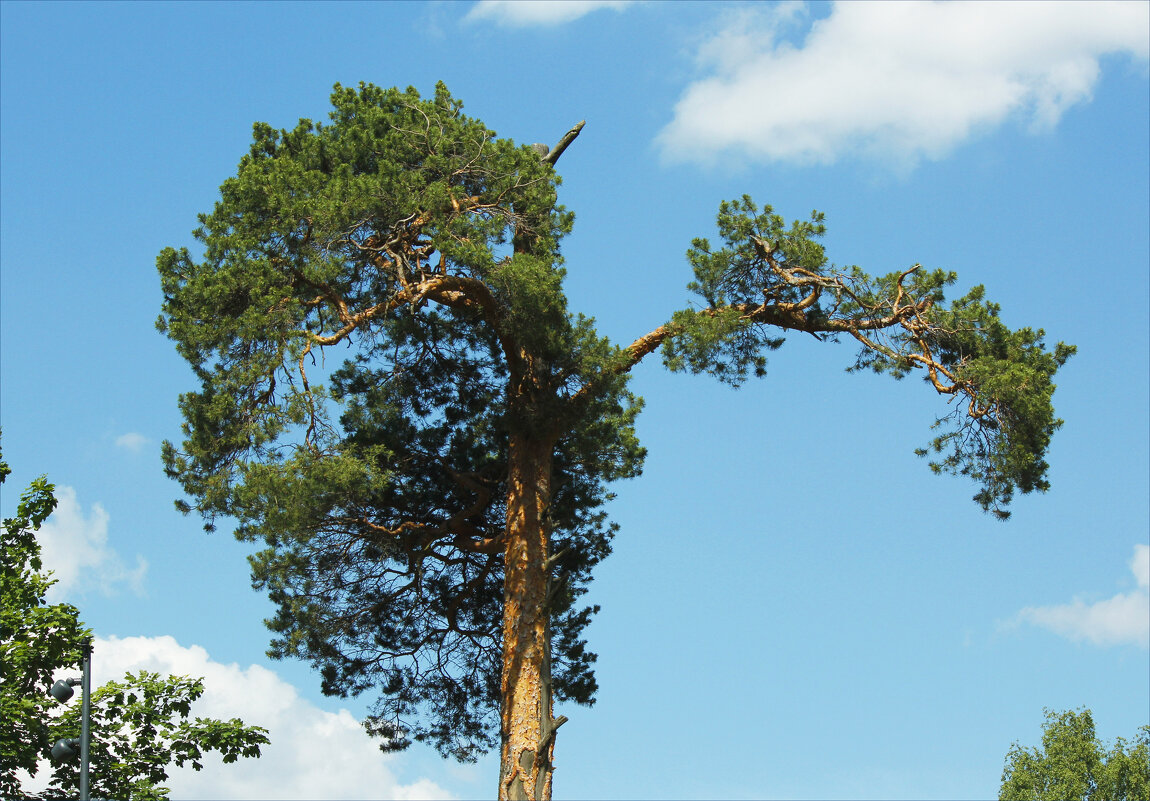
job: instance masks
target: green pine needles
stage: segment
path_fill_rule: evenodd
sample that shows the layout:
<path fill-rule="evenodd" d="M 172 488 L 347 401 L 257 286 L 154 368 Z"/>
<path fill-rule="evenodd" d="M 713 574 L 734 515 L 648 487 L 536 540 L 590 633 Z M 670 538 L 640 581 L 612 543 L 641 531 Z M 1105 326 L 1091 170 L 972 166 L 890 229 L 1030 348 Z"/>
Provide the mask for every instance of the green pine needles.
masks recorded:
<path fill-rule="evenodd" d="M 959 402 L 933 425 L 940 433 L 918 455 L 937 454 L 931 470 L 969 476 L 981 486 L 974 498 L 982 508 L 1005 520 L 1015 488 L 1025 493 L 1049 488 L 1044 457 L 1052 435 L 1063 424 L 1052 412 L 1053 375 L 1076 351 L 1062 342 L 1047 352 L 1042 329 L 1011 330 L 999 320 L 999 305 L 985 301 L 981 285 L 945 306 L 944 288 L 954 283 L 957 274 L 915 267 L 873 279 L 856 266 L 841 270 L 829 265 L 819 239 L 824 233 L 823 215 L 814 211 L 809 222 L 795 221 L 788 229 L 768 205 L 760 211 L 746 195 L 739 202 L 723 202 L 717 220 L 725 247 L 713 251 L 707 239 L 695 239 L 687 255 L 697 279 L 688 286 L 708 304 L 703 311 L 680 311 L 673 320 L 684 335 L 663 344 L 668 367 L 710 373 L 729 383 L 740 383 L 751 370 L 758 376 L 765 374 L 765 353 L 783 344 L 777 329 L 789 327 L 821 337 L 851 336 L 862 345 L 853 370 L 868 368 L 900 379 L 921 369 L 937 391 Z"/>
<path fill-rule="evenodd" d="M 203 386 L 181 397 L 187 440 L 180 451 L 167 444 L 164 459 L 210 525 L 219 515 L 238 519 L 237 536 L 268 545 L 252 559 L 254 582 L 278 604 L 271 655 L 312 660 L 328 694 L 349 695 L 377 686 L 384 694 L 369 726 L 388 750 L 424 740 L 463 760 L 491 747 L 499 696 L 507 448 L 511 429 L 541 429 L 563 421 L 549 515 L 562 583 L 553 594 L 555 692 L 559 698 L 590 704 L 596 686 L 581 632 L 595 610 L 577 605 L 594 565 L 607 555 L 613 528 L 600 508 L 610 497 L 606 484 L 637 473 L 643 456 L 632 429 L 639 402 L 625 389 L 626 377 L 607 370 L 617 351 L 596 335 L 589 320 L 567 313 L 558 244 L 573 218 L 555 203 L 558 177 L 533 149 L 512 144 L 464 114 L 442 85 L 433 99 L 364 85 L 358 91 L 336 87 L 331 125 L 302 121 L 292 132 L 256 125 L 252 148 L 195 234 L 206 254 L 197 262 L 186 249 L 164 251 L 158 261 L 166 301 L 159 324 L 193 366 Z M 506 386 L 514 377 L 522 390 L 513 407 Z M 586 375 L 605 375 L 589 390 Z M 532 387 L 542 373 L 553 386 Z"/>

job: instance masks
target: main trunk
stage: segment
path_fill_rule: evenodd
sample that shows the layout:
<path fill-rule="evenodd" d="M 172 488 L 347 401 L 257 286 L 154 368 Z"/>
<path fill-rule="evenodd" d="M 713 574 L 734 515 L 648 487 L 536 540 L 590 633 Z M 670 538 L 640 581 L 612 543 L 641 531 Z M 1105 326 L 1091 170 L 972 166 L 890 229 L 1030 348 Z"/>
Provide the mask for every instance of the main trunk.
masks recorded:
<path fill-rule="evenodd" d="M 554 444 L 550 437 L 537 438 L 516 434 L 510 440 L 510 454 L 505 563 L 501 728 L 502 738 L 500 781 L 498 798 L 502 801 L 542 801 L 551 797 L 555 729 L 566 720 L 552 716 L 548 595 L 550 568 L 548 510 L 551 494 L 551 475 Z"/>

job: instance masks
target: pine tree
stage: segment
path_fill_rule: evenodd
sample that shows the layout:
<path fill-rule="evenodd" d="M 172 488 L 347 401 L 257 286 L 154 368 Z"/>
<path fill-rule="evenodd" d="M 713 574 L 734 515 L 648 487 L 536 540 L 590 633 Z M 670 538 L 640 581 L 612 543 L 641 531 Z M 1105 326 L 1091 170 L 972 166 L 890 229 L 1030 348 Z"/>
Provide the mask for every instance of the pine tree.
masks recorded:
<path fill-rule="evenodd" d="M 821 339 L 852 337 L 862 348 L 856 366 L 901 377 L 919 369 L 952 404 L 929 445 L 935 470 L 966 474 L 978 483 L 977 503 L 1002 518 L 1013 493 L 1047 489 L 1045 451 L 1055 428 L 1052 376 L 1074 348 L 1044 349 L 1042 331 L 1008 329 L 978 288 L 946 306 L 943 292 L 956 276 L 918 267 L 876 278 L 830 266 L 818 239 L 825 231 L 821 214 L 791 225 L 747 197 L 720 206 L 721 248 L 696 238 L 688 252 L 702 306 L 674 313 L 665 324 L 622 347 L 596 334 L 592 320 L 567 309 L 560 243 L 574 219 L 557 201 L 556 161 L 579 134 L 582 122 L 551 148 L 515 145 L 468 116 L 441 83 L 433 97 L 363 84 L 356 90 L 336 85 L 330 123 L 301 122 L 291 131 L 256 123 L 252 147 L 195 233 L 203 256 L 169 247 L 157 259 L 165 298 L 159 325 L 193 367 L 201 387 L 181 396 L 185 441 L 165 446 L 164 461 L 210 528 L 220 516 L 235 519 L 237 536 L 266 546 L 252 559 L 254 581 L 277 603 L 272 654 L 310 660 L 330 695 L 380 692 L 366 725 L 388 751 L 422 740 L 463 761 L 498 744 L 501 750 L 500 798 L 550 798 L 557 701 L 593 702 L 596 685 L 583 631 L 596 609 L 580 604 L 595 565 L 608 555 L 615 528 L 604 512 L 611 482 L 639 474 L 644 456 L 633 428 L 642 401 L 627 389 L 630 369 L 658 350 L 670 369 L 709 373 L 732 385 L 764 372 L 767 352 L 781 345 L 783 331 L 801 331 Z"/>

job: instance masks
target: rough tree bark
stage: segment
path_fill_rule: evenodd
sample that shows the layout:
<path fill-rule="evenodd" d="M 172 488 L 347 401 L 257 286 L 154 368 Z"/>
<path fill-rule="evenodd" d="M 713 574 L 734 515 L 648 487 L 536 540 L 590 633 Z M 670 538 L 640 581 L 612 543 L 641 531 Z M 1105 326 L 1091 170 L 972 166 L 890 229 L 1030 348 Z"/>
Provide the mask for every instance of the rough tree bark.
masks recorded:
<path fill-rule="evenodd" d="M 547 522 L 554 441 L 553 436 L 538 437 L 518 435 L 511 439 L 505 560 L 501 729 L 502 740 L 499 798 L 509 801 L 541 801 L 551 797 L 555 732 L 567 718 L 554 718 L 551 692 L 549 587 L 551 567 L 550 534 Z"/>

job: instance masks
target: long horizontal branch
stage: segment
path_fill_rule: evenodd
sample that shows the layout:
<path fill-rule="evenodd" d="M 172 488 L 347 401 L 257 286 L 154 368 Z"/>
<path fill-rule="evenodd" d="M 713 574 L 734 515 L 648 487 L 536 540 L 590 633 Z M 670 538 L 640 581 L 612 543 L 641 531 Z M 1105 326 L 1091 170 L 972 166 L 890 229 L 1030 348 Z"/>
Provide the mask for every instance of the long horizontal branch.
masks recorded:
<path fill-rule="evenodd" d="M 474 553 L 495 554 L 502 552 L 504 540 L 503 531 L 491 536 L 467 519 L 477 511 L 473 508 L 456 514 L 446 521 L 431 523 L 407 520 L 391 527 L 373 522 L 362 516 L 352 522 L 364 527 L 374 535 L 403 540 L 406 546 L 425 547 L 437 541 L 447 539 L 451 545 L 463 551 Z"/>
<path fill-rule="evenodd" d="M 804 301 L 795 303 L 755 304 L 734 304 L 701 310 L 699 314 L 710 317 L 714 317 L 731 310 L 739 312 L 741 321 L 771 325 L 784 329 L 816 334 L 821 333 L 844 333 L 853 335 L 859 332 L 889 328 L 910 318 L 915 311 L 930 305 L 930 301 L 921 301 L 918 305 L 905 307 L 892 314 L 854 320 L 848 319 L 821 318 L 813 319 L 805 312 L 809 304 Z M 626 358 L 615 367 L 616 373 L 626 372 L 660 347 L 664 342 L 682 334 L 685 327 L 674 323 L 667 323 L 638 338 L 625 349 Z"/>
<path fill-rule="evenodd" d="M 754 244 L 760 258 L 782 282 L 803 292 L 803 296 L 794 302 L 737 303 L 703 309 L 698 314 L 711 317 L 734 311 L 744 323 L 770 325 L 786 330 L 800 331 L 813 334 L 849 334 L 867 347 L 893 358 L 905 358 L 926 368 L 936 388 L 947 395 L 961 390 L 972 396 L 971 389 L 935 360 L 923 335 L 928 326 L 923 315 L 934 304 L 930 297 L 904 304 L 907 291 L 903 281 L 919 269 L 917 265 L 899 274 L 896 280 L 896 295 L 889 303 L 864 302 L 841 276 L 825 276 L 797 267 L 786 267 L 775 259 L 775 249 L 768 243 L 755 238 Z M 685 333 L 686 325 L 668 322 L 633 341 L 604 376 L 625 374 L 666 342 Z M 859 308 L 872 310 L 871 316 L 853 317 L 836 317 L 809 313 L 825 290 L 839 297 L 848 296 Z M 887 329 L 896 326 L 904 328 L 921 350 L 922 354 L 899 354 L 872 340 L 864 332 Z M 586 401 L 595 393 L 598 380 L 593 378 L 571 397 L 574 402 Z M 940 374 L 953 382 L 949 387 L 938 379 Z M 971 414 L 979 414 L 972 401 Z"/>

